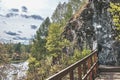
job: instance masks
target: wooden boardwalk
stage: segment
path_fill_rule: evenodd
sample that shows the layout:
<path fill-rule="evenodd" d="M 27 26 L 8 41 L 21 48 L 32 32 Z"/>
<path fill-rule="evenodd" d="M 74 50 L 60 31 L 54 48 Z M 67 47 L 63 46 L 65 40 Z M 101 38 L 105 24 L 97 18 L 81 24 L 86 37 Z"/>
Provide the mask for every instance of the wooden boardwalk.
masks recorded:
<path fill-rule="evenodd" d="M 97 50 L 93 51 L 92 50 L 91 54 L 90 54 L 82 59 L 71 65 L 59 72 L 52 76 L 51 76 L 47 79 L 45 80 L 120 80 L 120 66 L 111 66 L 99 65 L 98 63 Z"/>
<path fill-rule="evenodd" d="M 120 67 L 112 66 L 101 66 L 100 64 L 99 69 L 98 77 L 94 80 L 120 80 Z"/>

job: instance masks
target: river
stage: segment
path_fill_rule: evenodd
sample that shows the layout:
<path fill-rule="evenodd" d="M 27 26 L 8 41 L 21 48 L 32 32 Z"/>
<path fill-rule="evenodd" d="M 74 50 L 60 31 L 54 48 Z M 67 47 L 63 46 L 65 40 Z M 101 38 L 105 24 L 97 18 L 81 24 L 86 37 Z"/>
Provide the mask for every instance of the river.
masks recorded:
<path fill-rule="evenodd" d="M 26 76 L 26 73 L 28 69 L 28 62 L 26 61 L 24 62 L 17 63 L 5 64 L 5 65 L 0 67 L 0 80 L 25 80 Z"/>

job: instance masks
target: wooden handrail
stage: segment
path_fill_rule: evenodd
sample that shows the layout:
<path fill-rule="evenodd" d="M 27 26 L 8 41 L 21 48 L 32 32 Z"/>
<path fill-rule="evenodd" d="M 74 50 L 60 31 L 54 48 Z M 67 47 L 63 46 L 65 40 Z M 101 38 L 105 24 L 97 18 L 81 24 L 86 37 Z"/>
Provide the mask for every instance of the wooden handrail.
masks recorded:
<path fill-rule="evenodd" d="M 97 50 L 93 51 L 92 53 L 80 60 L 66 68 L 52 76 L 45 80 L 62 80 L 62 78 L 69 74 L 69 80 L 74 80 L 76 77 L 73 76 L 78 75 L 77 78 L 79 80 L 94 80 L 92 79 L 96 76 L 98 67 L 98 61 L 97 54 Z M 79 74 L 75 74 L 75 70 L 77 69 L 77 73 Z"/>

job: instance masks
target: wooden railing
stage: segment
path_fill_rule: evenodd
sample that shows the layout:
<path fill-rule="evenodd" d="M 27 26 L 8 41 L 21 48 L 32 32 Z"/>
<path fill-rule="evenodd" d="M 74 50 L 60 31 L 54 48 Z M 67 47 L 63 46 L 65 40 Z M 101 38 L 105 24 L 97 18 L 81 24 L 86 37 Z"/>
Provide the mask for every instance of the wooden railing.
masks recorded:
<path fill-rule="evenodd" d="M 97 73 L 98 67 L 98 61 L 97 54 L 97 50 L 94 51 L 90 53 L 92 54 L 90 54 L 84 58 L 68 67 L 54 75 L 48 78 L 47 80 L 94 80 L 95 77 Z"/>

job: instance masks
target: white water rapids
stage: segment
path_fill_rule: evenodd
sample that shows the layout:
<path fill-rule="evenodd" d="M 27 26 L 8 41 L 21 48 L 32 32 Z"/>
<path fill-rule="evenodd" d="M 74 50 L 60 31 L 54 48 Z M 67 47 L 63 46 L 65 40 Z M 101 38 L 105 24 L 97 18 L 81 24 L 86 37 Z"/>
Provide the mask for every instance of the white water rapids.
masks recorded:
<path fill-rule="evenodd" d="M 1 66 L 0 69 L 0 80 L 24 80 L 26 77 L 26 73 L 28 69 L 28 62 L 26 61 L 27 62 L 14 63 L 8 64 L 4 66 Z"/>

